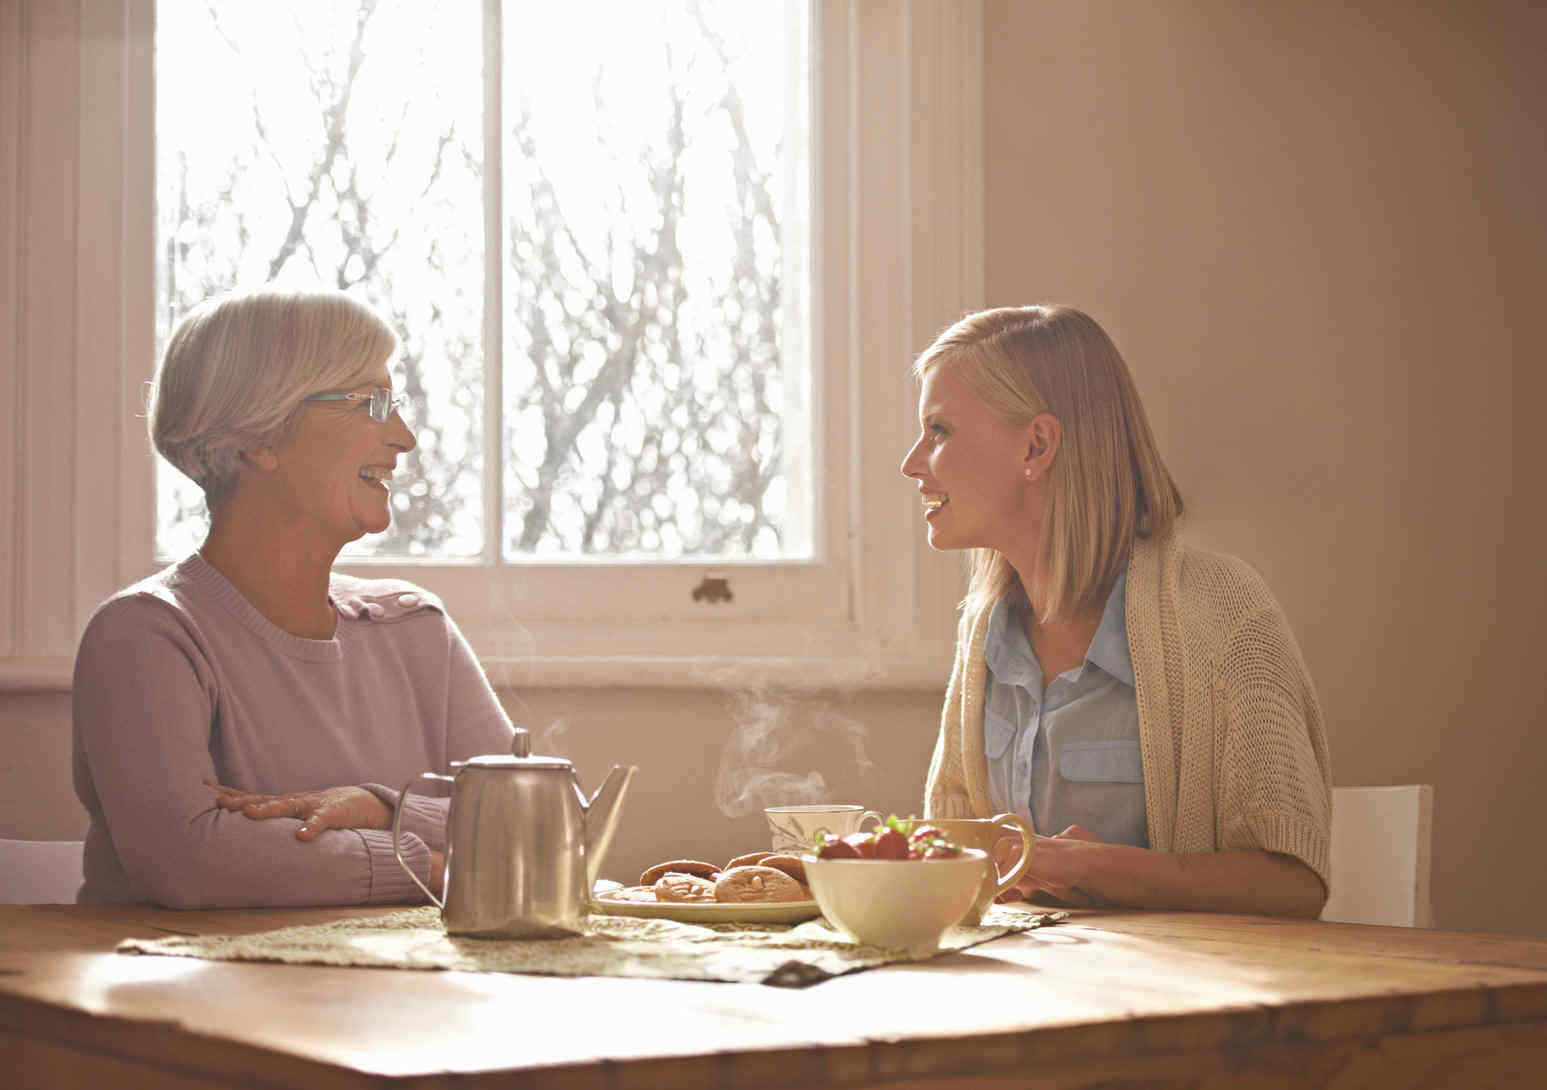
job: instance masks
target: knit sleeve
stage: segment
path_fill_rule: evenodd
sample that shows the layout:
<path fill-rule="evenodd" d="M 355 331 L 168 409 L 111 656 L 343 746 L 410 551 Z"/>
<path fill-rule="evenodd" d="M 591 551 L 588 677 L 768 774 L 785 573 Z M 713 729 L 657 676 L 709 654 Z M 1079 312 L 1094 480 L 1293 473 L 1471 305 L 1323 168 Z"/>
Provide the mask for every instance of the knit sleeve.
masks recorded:
<path fill-rule="evenodd" d="M 959 646 L 948 685 L 941 714 L 941 724 L 926 780 L 923 815 L 927 817 L 966 816 L 970 810 L 963 776 L 960 752 L 961 711 L 960 707 L 964 656 Z"/>
<path fill-rule="evenodd" d="M 447 752 L 449 760 L 462 760 L 482 754 L 509 754 L 514 727 L 500 703 L 471 647 L 449 615 L 444 618 L 448 631 L 447 674 L 446 684 L 447 698 Z"/>
<path fill-rule="evenodd" d="M 969 701 L 973 686 L 974 669 L 981 673 L 981 640 L 975 638 L 974 626 L 965 619 L 960 629 L 955 659 L 941 714 L 941 724 L 926 783 L 924 815 L 930 817 L 987 817 L 986 801 L 975 807 L 967 766 L 969 760 L 983 761 L 981 700 Z M 979 714 L 977 723 L 967 722 L 969 707 L 974 704 Z M 980 681 L 976 686 L 981 696 Z"/>
<path fill-rule="evenodd" d="M 450 772 L 450 763 L 485 754 L 509 754 L 514 729 L 472 650 L 450 616 L 442 611 L 440 615 L 445 628 L 445 668 L 439 683 L 445 694 L 445 708 L 438 723 L 424 726 L 443 733 L 446 767 L 432 770 L 445 774 Z M 402 829 L 419 837 L 432 851 L 445 851 L 449 799 L 434 784 L 419 782 L 403 804 Z M 389 807 L 395 809 L 401 796 L 400 785 L 362 784 Z"/>
<path fill-rule="evenodd" d="M 1276 605 L 1257 609 L 1244 616 L 1231 635 L 1219 665 L 1215 692 L 1224 720 L 1217 803 L 1218 838 L 1221 850 L 1260 849 L 1291 855 L 1307 865 L 1327 884 L 1329 872 L 1331 793 L 1330 763 L 1320 709 L 1308 671 L 1282 612 Z"/>

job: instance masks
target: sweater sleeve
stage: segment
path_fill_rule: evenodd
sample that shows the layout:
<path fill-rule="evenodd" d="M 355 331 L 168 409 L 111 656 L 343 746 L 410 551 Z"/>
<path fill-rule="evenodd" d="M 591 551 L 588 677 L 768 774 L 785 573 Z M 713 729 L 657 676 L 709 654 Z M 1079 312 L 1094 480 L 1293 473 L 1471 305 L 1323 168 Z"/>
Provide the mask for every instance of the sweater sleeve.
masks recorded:
<path fill-rule="evenodd" d="M 447 615 L 448 637 L 447 686 L 447 745 L 449 760 L 461 760 L 482 754 L 510 754 L 514 727 L 500 703 L 472 649 L 452 619 Z"/>
<path fill-rule="evenodd" d="M 450 617 L 442 612 L 446 630 L 446 654 L 445 675 L 441 680 L 446 696 L 443 718 L 434 728 L 444 732 L 447 767 L 436 771 L 450 773 L 449 763 L 484 754 L 509 754 L 514 729 L 467 641 Z M 449 798 L 436 796 L 436 788 L 432 783 L 417 784 L 403 805 L 402 829 L 419 837 L 431 851 L 446 851 Z M 391 808 L 397 807 L 402 784 L 361 784 Z"/>
<path fill-rule="evenodd" d="M 941 713 L 941 724 L 925 785 L 924 817 L 970 817 L 974 816 L 965 777 L 963 754 L 964 730 L 973 729 L 963 723 L 964 689 L 971 643 L 965 629 L 959 642 Z"/>
<path fill-rule="evenodd" d="M 420 899 L 416 889 L 394 858 L 390 833 L 377 830 L 328 830 L 309 843 L 296 839 L 296 819 L 253 820 L 218 808 L 208 781 L 218 780 L 209 744 L 220 713 L 218 680 L 195 639 L 171 607 L 147 598 L 125 598 L 107 604 L 88 625 L 77 656 L 74 683 L 74 723 L 78 790 L 95 823 L 104 826 L 122 876 L 96 874 L 111 895 L 183 908 L 385 903 Z M 428 873 L 428 849 L 418 837 L 404 837 L 404 857 L 422 877 Z M 86 897 L 94 895 L 89 849 Z"/>
<path fill-rule="evenodd" d="M 1261 849 L 1291 855 L 1309 866 L 1327 884 L 1329 868 L 1331 793 L 1330 764 L 1320 710 L 1309 675 L 1281 610 L 1275 607 L 1258 609 L 1247 615 L 1233 632 L 1220 665 L 1217 697 L 1222 703 L 1225 725 L 1221 758 L 1217 821 L 1220 849 Z"/>

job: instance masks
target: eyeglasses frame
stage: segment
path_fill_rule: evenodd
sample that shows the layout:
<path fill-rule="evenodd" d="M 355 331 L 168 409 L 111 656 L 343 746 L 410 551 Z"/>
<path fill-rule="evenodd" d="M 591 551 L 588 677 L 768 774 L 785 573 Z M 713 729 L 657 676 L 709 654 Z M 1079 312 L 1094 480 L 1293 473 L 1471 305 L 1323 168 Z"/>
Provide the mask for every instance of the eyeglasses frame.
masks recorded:
<path fill-rule="evenodd" d="M 306 402 L 345 402 L 368 401 L 370 417 L 377 423 L 386 423 L 392 414 L 400 409 L 405 399 L 402 395 L 394 398 L 392 389 L 385 387 L 374 387 L 368 393 L 354 392 L 322 393 L 310 395 L 302 399 Z"/>

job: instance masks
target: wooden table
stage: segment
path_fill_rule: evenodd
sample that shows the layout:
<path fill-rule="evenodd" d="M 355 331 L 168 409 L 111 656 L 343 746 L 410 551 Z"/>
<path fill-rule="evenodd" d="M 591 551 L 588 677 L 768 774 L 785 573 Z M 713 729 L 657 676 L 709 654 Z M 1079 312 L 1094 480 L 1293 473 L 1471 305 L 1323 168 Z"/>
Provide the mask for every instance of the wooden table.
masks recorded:
<path fill-rule="evenodd" d="M 0 1084 L 12 1086 L 155 1088 L 408 1086 L 604 1088 L 955 1087 L 988 1090 L 1015 1087 L 1537 1087 L 1547 1081 L 1547 940 L 1184 913 L 1077 912 L 1069 922 L 921 963 L 853 974 L 802 990 L 731 984 L 330 968 L 114 955 L 119 938 L 184 933 L 238 933 L 370 913 L 360 909 L 177 912 L 136 908 L 0 906 Z"/>

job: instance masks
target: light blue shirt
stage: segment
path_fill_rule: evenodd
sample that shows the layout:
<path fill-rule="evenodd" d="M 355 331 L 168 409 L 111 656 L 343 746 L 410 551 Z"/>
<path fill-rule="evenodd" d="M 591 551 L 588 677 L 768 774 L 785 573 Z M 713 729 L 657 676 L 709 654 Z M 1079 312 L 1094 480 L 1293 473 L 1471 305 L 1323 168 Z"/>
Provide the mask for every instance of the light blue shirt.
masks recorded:
<path fill-rule="evenodd" d="M 990 802 L 996 812 L 1010 810 L 1028 819 L 1040 835 L 1053 835 L 1075 823 L 1108 842 L 1149 847 L 1133 668 L 1127 641 L 1123 574 L 1117 579 L 1082 664 L 1057 676 L 1043 694 L 1043 673 L 1027 639 L 1019 611 L 1001 600 L 991 613 L 985 645 L 988 684 L 984 724 Z"/>

